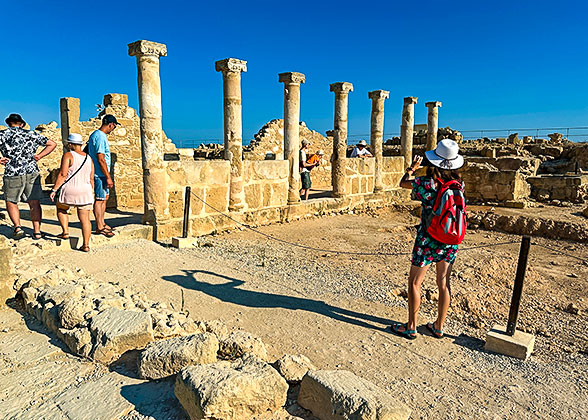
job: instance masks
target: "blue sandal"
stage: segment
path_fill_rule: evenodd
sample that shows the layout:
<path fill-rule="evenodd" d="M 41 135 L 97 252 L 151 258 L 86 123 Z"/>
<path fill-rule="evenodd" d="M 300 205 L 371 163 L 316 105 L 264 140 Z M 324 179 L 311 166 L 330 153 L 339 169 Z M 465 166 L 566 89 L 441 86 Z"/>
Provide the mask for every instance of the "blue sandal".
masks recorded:
<path fill-rule="evenodd" d="M 402 324 L 398 323 L 399 324 L 393 324 L 391 327 L 392 332 L 397 335 L 404 338 L 411 340 L 413 340 L 417 338 L 417 331 L 415 330 L 409 330 L 407 324 L 407 323 Z M 399 327 L 404 327 L 404 331 L 399 331 Z"/>
<path fill-rule="evenodd" d="M 436 329 L 435 326 L 434 322 L 430 322 L 426 324 L 426 327 L 432 335 L 434 337 L 438 339 L 443 338 L 444 334 L 442 330 Z"/>

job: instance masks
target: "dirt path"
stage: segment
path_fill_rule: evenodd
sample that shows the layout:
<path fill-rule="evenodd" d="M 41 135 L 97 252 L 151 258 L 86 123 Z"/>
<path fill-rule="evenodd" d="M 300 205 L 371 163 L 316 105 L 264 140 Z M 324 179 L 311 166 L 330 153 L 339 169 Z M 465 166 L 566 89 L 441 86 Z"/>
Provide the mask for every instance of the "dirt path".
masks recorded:
<path fill-rule="evenodd" d="M 88 255 L 56 254 L 61 264 L 81 267 L 87 272 L 146 292 L 149 298 L 169 303 L 179 310 L 183 300 L 193 319 L 223 319 L 230 327 L 255 333 L 263 339 L 275 359 L 286 353 L 303 353 L 322 369 L 342 368 L 350 370 L 388 390 L 413 408 L 413 418 L 469 419 L 474 418 L 588 418 L 588 348 L 586 287 L 588 279 L 588 266 L 537 247 L 532 250 L 519 327 L 537 335 L 536 351 L 529 361 L 523 362 L 484 352 L 482 339 L 490 325 L 506 320 L 519 244 L 463 251 L 459 256 L 452 285 L 454 298 L 444 339 L 438 341 L 423 332 L 413 343 L 397 337 L 384 330 L 393 320 L 405 321 L 406 301 L 401 295 L 409 265 L 408 257 L 356 257 L 313 252 L 274 243 L 247 231 L 207 238 L 201 248 L 179 251 L 145 241 L 99 248 Z M 345 215 L 264 227 L 263 231 L 281 238 L 331 249 L 387 252 L 410 251 L 414 235 L 413 218 L 393 211 L 382 211 L 371 215 Z M 464 247 L 518 240 L 513 236 L 480 231 L 469 233 Z M 425 285 L 421 324 L 432 318 L 436 306 L 433 275 L 429 273 Z M 588 247 L 564 242 L 550 243 L 586 260 Z M 578 313 L 565 312 L 571 302 Z"/>

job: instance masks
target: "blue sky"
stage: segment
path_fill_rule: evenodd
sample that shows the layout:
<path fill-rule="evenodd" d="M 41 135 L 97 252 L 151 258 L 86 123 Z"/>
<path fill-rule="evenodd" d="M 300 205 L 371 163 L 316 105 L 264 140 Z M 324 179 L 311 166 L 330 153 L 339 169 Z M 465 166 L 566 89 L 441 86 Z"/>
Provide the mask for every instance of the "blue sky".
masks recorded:
<path fill-rule="evenodd" d="M 222 139 L 222 77 L 214 69 L 215 60 L 232 57 L 248 60 L 248 72 L 242 75 L 244 139 L 249 139 L 266 121 L 283 116 L 283 92 L 277 73 L 288 71 L 305 72 L 307 81 L 302 87 L 301 119 L 311 128 L 324 133 L 333 126 L 333 93 L 329 92 L 330 82 L 351 81 L 355 88 L 349 99 L 349 134 L 369 134 L 370 90 L 385 89 L 391 92 L 386 104 L 385 133 L 399 132 L 403 96 L 417 96 L 416 123 L 426 123 L 425 101 L 441 100 L 440 125 L 463 130 L 500 128 L 588 126 L 588 29 L 585 24 L 588 2 L 502 1 L 483 2 L 441 1 L 398 2 L 266 1 L 182 2 L 172 0 L 110 3 L 25 1 L 13 3 L 14 13 L 4 10 L 0 32 L 3 42 L 0 78 L 3 82 L 0 98 L 0 117 L 19 111 L 32 125 L 59 119 L 59 97 L 72 96 L 81 98 L 83 120 L 95 115 L 95 106 L 106 92 L 128 93 L 131 106 L 137 108 L 136 58 L 127 56 L 127 44 L 141 38 L 168 44 L 168 56 L 161 59 L 162 94 L 164 131 L 174 139 Z"/>

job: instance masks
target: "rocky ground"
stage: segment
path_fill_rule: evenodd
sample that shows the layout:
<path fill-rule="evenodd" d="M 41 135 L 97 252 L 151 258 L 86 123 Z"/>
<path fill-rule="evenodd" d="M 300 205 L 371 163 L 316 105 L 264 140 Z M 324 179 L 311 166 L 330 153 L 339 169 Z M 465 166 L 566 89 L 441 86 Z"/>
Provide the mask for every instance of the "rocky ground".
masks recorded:
<path fill-rule="evenodd" d="M 319 369 L 343 368 L 349 370 L 391 392 L 413 409 L 413 418 L 588 418 L 588 334 L 585 328 L 588 318 L 588 303 L 585 291 L 588 279 L 588 245 L 537 238 L 533 239 L 577 258 L 560 255 L 532 245 L 518 327 L 537 336 L 534 355 L 526 363 L 483 351 L 484 334 L 493 324 L 506 322 L 516 266 L 520 237 L 480 230 L 469 232 L 457 260 L 451 285 L 453 298 L 444 340 L 437 340 L 424 333 L 412 342 L 393 336 L 386 329 L 391 322 L 406 320 L 405 285 L 410 256 L 354 256 L 335 252 L 348 251 L 394 253 L 410 253 L 417 219 L 408 213 L 388 209 L 362 214 L 339 215 L 259 228 L 263 232 L 296 243 L 319 247 L 317 252 L 272 241 L 247 230 L 201 239 L 201 247 L 179 251 L 145 241 L 99 247 L 88 254 L 55 253 L 55 262 L 65 266 L 83 268 L 85 272 L 146 293 L 149 299 L 162 301 L 176 310 L 188 310 L 192 318 L 205 321 L 221 318 L 229 327 L 255 333 L 263 339 L 273 360 L 287 354 L 305 353 Z M 434 317 L 436 301 L 434 278 L 431 272 L 425 280 L 420 325 Z M 291 413 L 304 418 L 302 411 Z"/>

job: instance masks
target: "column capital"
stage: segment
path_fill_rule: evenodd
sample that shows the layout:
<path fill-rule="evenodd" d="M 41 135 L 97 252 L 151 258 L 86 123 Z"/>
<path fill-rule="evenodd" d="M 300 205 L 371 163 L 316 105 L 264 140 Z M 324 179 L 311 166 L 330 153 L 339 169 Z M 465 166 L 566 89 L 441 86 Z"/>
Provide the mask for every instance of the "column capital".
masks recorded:
<path fill-rule="evenodd" d="M 425 106 L 429 108 L 433 107 L 433 108 L 437 107 L 441 107 L 442 106 L 442 102 L 438 101 L 430 101 L 432 102 L 427 102 L 426 101 Z"/>
<path fill-rule="evenodd" d="M 389 98 L 389 93 L 391 92 L 384 90 L 376 90 L 374 91 L 368 92 L 368 97 L 371 99 L 378 99 L 382 98 L 386 99 Z"/>
<path fill-rule="evenodd" d="M 330 85 L 330 90 L 331 92 L 340 93 L 347 93 L 353 91 L 353 87 L 352 83 L 346 82 L 339 82 L 331 84 Z"/>
<path fill-rule="evenodd" d="M 418 99 L 418 97 L 413 97 L 409 96 L 404 98 L 404 104 L 416 104 Z"/>
<path fill-rule="evenodd" d="M 218 72 L 247 72 L 247 61 L 234 58 L 226 58 L 228 59 L 219 60 L 215 62 L 215 70 Z"/>
<path fill-rule="evenodd" d="M 167 56 L 167 47 L 165 44 L 144 40 L 138 40 L 138 41 L 128 44 L 128 56 L 140 56 L 147 55 L 154 56 L 158 57 Z"/>
<path fill-rule="evenodd" d="M 288 84 L 296 84 L 305 83 L 305 75 L 301 73 L 297 72 L 286 72 L 284 73 L 280 73 L 279 76 L 279 82 L 282 82 Z"/>

